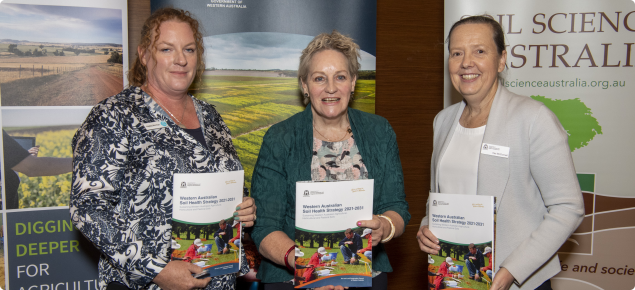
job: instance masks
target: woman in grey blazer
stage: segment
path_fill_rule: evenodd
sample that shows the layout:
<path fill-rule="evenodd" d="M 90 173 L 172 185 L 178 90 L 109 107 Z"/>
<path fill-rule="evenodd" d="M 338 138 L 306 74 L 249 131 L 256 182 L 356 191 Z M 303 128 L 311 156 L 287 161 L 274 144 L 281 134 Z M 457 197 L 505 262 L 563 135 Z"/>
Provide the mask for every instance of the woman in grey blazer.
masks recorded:
<path fill-rule="evenodd" d="M 555 115 L 543 104 L 530 98 L 513 94 L 500 84 L 498 74 L 505 69 L 506 53 L 502 28 L 496 21 L 483 15 L 461 19 L 451 28 L 448 39 L 449 58 L 448 63 L 452 83 L 456 90 L 462 94 L 464 100 L 441 111 L 436 117 L 434 123 L 434 148 L 431 163 L 431 192 L 489 195 L 496 197 L 497 218 L 495 260 L 495 278 L 490 289 L 551 289 L 549 279 L 561 270 L 556 252 L 580 223 L 584 214 L 583 201 L 567 141 L 568 136 Z M 421 250 L 430 254 L 438 254 L 438 241 L 428 228 L 428 217 L 426 213 L 417 236 Z M 484 145 L 495 146 L 508 153 L 497 156 L 488 155 Z"/>

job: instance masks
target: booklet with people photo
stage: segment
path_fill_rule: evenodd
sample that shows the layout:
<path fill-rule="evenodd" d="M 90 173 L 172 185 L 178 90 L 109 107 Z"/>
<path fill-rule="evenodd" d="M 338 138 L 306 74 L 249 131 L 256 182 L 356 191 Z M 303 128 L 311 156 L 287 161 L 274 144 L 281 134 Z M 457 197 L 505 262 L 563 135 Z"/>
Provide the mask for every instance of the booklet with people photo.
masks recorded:
<path fill-rule="evenodd" d="M 233 214 L 237 206 L 242 202 L 244 175 L 244 170 L 227 172 L 209 173 L 175 174 L 173 178 L 172 256 L 171 260 L 180 260 L 192 263 L 205 269 L 197 278 L 239 272 L 242 248 L 241 243 L 241 224 L 234 220 Z"/>
<path fill-rule="evenodd" d="M 295 240 L 297 247 L 295 253 L 295 264 L 296 268 L 294 280 L 295 288 L 313 288 L 331 285 L 340 285 L 346 287 L 372 287 L 372 230 L 357 227 L 357 222 L 361 220 L 371 220 L 373 216 L 373 189 L 374 181 L 370 179 L 353 181 L 311 182 L 296 182 Z"/>
<path fill-rule="evenodd" d="M 428 207 L 429 229 L 438 239 L 440 248 L 438 255 L 428 255 L 428 282 L 431 289 L 453 288 L 470 289 L 490 289 L 492 279 L 493 279 L 495 239 L 495 197 L 491 196 L 454 194 L 430 193 Z"/>

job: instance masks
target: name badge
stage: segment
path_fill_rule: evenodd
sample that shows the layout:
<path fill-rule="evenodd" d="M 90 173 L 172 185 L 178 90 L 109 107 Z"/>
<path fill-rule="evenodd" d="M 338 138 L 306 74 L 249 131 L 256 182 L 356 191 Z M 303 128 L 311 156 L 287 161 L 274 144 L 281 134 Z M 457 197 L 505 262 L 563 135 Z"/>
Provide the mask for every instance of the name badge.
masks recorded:
<path fill-rule="evenodd" d="M 484 143 L 483 144 L 481 148 L 481 154 L 484 154 L 499 157 L 508 158 L 510 149 L 509 147 Z"/>
<path fill-rule="evenodd" d="M 158 121 L 156 122 L 144 123 L 143 126 L 148 130 L 154 130 L 162 128 L 167 127 L 167 122 L 163 121 Z"/>

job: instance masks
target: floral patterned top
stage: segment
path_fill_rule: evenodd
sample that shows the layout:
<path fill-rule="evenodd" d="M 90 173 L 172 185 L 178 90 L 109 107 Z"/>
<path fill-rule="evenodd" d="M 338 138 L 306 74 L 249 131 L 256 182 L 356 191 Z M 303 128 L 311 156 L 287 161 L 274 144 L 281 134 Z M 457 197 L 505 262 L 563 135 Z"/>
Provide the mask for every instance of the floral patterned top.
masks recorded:
<path fill-rule="evenodd" d="M 332 142 L 324 141 L 314 137 L 313 140 L 313 153 L 311 165 L 311 176 L 313 181 L 326 181 L 349 180 L 368 179 L 368 172 L 364 163 L 353 136 L 352 135 L 349 139 L 337 142 Z"/>
<path fill-rule="evenodd" d="M 192 97 L 207 146 L 200 143 L 193 137 L 177 126 L 153 100 L 138 87 L 130 87 L 96 105 L 73 138 L 73 176 L 70 203 L 71 219 L 75 225 L 102 253 L 99 263 L 99 287 L 104 290 L 109 282 L 117 281 L 132 289 L 161 289 L 151 281 L 165 267 L 171 256 L 172 178 L 174 173 L 203 173 L 242 170 L 241 165 L 232 143 L 229 130 L 213 106 Z M 205 289 L 235 289 L 235 274 L 214 277 Z M 242 263 L 240 272 L 248 271 L 247 263 Z"/>

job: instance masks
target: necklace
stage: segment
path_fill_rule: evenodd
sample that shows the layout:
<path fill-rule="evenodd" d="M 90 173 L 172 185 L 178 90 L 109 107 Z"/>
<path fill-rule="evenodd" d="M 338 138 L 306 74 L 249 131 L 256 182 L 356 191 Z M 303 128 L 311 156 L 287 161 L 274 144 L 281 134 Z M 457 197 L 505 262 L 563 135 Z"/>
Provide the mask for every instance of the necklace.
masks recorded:
<path fill-rule="evenodd" d="M 329 142 L 339 142 L 345 139 L 348 134 L 353 132 L 350 127 L 349 125 L 345 133 L 342 137 L 337 140 L 331 140 L 319 132 L 315 126 L 313 125 L 314 130 L 322 137 L 326 139 Z"/>
<path fill-rule="evenodd" d="M 182 122 L 178 119 L 168 110 L 166 106 L 165 106 L 155 97 L 147 90 L 148 88 L 147 84 L 146 87 L 146 93 L 148 93 L 151 97 L 153 99 L 173 118 L 178 124 L 179 127 L 184 129 L 187 127 L 186 126 L 182 124 Z M 185 112 L 187 108 L 187 99 L 185 99 L 184 109 L 180 119 L 182 120 L 184 116 Z"/>

